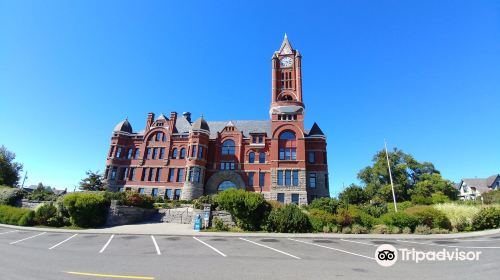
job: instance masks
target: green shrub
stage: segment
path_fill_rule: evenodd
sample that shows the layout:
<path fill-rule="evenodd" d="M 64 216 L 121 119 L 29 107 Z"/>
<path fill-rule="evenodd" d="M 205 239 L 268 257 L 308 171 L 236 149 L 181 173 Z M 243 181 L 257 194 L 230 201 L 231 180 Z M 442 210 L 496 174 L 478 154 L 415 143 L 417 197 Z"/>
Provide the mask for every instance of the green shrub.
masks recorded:
<path fill-rule="evenodd" d="M 396 203 L 398 211 L 403 211 L 415 205 L 410 201 L 402 201 L 404 202 L 400 202 Z M 395 212 L 394 206 L 393 203 L 388 203 L 387 206 L 388 212 Z"/>
<path fill-rule="evenodd" d="M 238 226 L 245 230 L 259 230 L 268 215 L 271 208 L 262 195 L 254 192 L 248 192 L 244 190 L 229 189 L 217 194 L 216 201 L 221 209 L 226 210 L 234 217 Z"/>
<path fill-rule="evenodd" d="M 500 189 L 496 189 L 498 190 L 493 190 L 482 194 L 483 202 L 486 204 L 500 204 Z"/>
<path fill-rule="evenodd" d="M 366 227 L 356 224 L 353 225 L 351 230 L 352 234 L 364 234 L 368 233 L 368 229 Z"/>
<path fill-rule="evenodd" d="M 474 217 L 472 223 L 472 227 L 475 231 L 476 230 L 495 229 L 500 227 L 500 209 L 498 209 L 493 207 L 489 207 L 487 208 L 481 209 Z"/>
<path fill-rule="evenodd" d="M 103 193 L 81 192 L 68 194 L 64 198 L 64 206 L 68 211 L 72 225 L 80 227 L 96 227 L 101 226 L 105 223 L 110 201 L 106 199 Z"/>
<path fill-rule="evenodd" d="M 431 234 L 448 234 L 449 232 L 449 230 L 448 229 L 434 228 L 432 229 L 431 230 Z"/>
<path fill-rule="evenodd" d="M 428 205 L 432 204 L 432 198 L 430 197 L 426 197 L 422 195 L 418 194 L 411 196 L 411 202 L 416 205 Z"/>
<path fill-rule="evenodd" d="M 297 205 L 291 204 L 277 209 L 273 209 L 269 215 L 266 226 L 267 231 L 271 232 L 294 233 L 310 232 L 312 228 L 308 217 Z"/>
<path fill-rule="evenodd" d="M 25 213 L 18 222 L 18 225 L 21 226 L 32 226 L 35 224 L 34 219 L 35 215 L 34 211 L 30 211 L 26 213 Z"/>
<path fill-rule="evenodd" d="M 419 234 L 424 235 L 431 234 L 431 228 L 426 225 L 419 225 L 415 228 L 414 232 L 415 234 Z"/>
<path fill-rule="evenodd" d="M 208 195 L 206 196 L 202 196 L 198 198 L 193 200 L 193 204 L 194 208 L 198 209 L 203 210 L 204 207 L 203 204 L 211 204 L 211 210 L 215 210 L 216 209 L 218 205 L 215 198 L 216 195 Z"/>
<path fill-rule="evenodd" d="M 441 192 L 438 191 L 438 192 L 432 194 L 431 197 L 432 204 L 434 204 L 445 203 L 450 202 L 450 198 Z"/>
<path fill-rule="evenodd" d="M 384 204 L 370 205 L 365 205 L 360 207 L 360 210 L 376 218 L 378 218 L 384 214 L 386 214 L 388 211 L 387 204 L 383 203 Z"/>
<path fill-rule="evenodd" d="M 328 198 L 325 197 L 321 198 L 317 198 L 312 201 L 309 206 L 309 209 L 317 209 L 325 211 L 332 214 L 335 214 L 339 206 L 339 202 L 337 199 L 333 198 Z"/>
<path fill-rule="evenodd" d="M 465 231 L 469 229 L 472 230 L 471 226 L 473 218 L 480 210 L 479 206 L 474 205 L 470 205 L 459 203 L 447 203 L 443 204 L 432 205 L 434 208 L 444 213 L 451 223 L 453 229 L 457 231 Z"/>
<path fill-rule="evenodd" d="M 406 213 L 413 216 L 417 218 L 419 224 L 426 225 L 430 228 L 439 228 L 451 230 L 452 226 L 450 221 L 443 212 L 436 209 L 431 206 L 425 206 L 419 205 L 421 206 L 416 206 L 406 209 L 405 212 Z"/>
<path fill-rule="evenodd" d="M 230 228 L 226 225 L 224 223 L 222 219 L 218 217 L 214 217 L 212 220 L 213 226 L 216 230 L 221 231 L 228 231 L 229 229 Z"/>
<path fill-rule="evenodd" d="M 5 205 L 0 205 L 0 223 L 7 224 L 15 225 L 19 225 L 21 220 L 23 217 L 25 215 L 32 211 L 32 210 Z"/>
<path fill-rule="evenodd" d="M 376 234 L 386 234 L 390 233 L 390 230 L 388 226 L 384 224 L 377 224 L 372 227 L 371 233 Z"/>
<path fill-rule="evenodd" d="M 154 203 L 155 201 L 153 197 L 149 195 L 142 194 L 134 192 L 127 191 L 125 194 L 123 201 L 123 205 L 137 207 L 143 208 L 150 209 L 154 208 Z"/>
<path fill-rule="evenodd" d="M 401 228 L 400 228 L 396 226 L 392 226 L 394 227 L 390 227 L 390 233 L 393 234 L 400 234 L 401 232 Z"/>
<path fill-rule="evenodd" d="M 0 187 L 0 204 L 5 205 L 16 206 L 23 197 L 24 193 L 21 189 L 8 187 Z"/>
<path fill-rule="evenodd" d="M 39 225 L 49 225 L 48 221 L 52 218 L 55 218 L 57 214 L 57 208 L 51 203 L 43 203 L 45 204 L 38 205 L 35 210 L 35 214 L 34 219 L 35 223 Z M 54 224 L 54 221 L 51 221 L 51 224 Z"/>
<path fill-rule="evenodd" d="M 314 209 L 314 208 L 309 210 L 309 218 L 314 232 L 322 232 L 324 227 L 335 223 L 335 215 L 320 209 Z"/>
<path fill-rule="evenodd" d="M 392 212 L 382 216 L 380 219 L 387 225 L 390 226 L 395 226 L 401 228 L 408 227 L 412 229 L 412 230 L 417 226 L 418 222 L 417 218 L 405 213 L 406 212 Z"/>
<path fill-rule="evenodd" d="M 344 234 L 351 234 L 352 231 L 350 227 L 343 227 L 341 233 Z"/>
<path fill-rule="evenodd" d="M 106 191 L 105 190 L 104 195 L 107 200 L 117 200 L 119 205 L 123 204 L 125 198 L 126 192 L 116 192 Z"/>
<path fill-rule="evenodd" d="M 402 233 L 405 234 L 411 234 L 412 232 L 411 228 L 407 227 L 405 227 L 404 229 L 403 227 Z"/>

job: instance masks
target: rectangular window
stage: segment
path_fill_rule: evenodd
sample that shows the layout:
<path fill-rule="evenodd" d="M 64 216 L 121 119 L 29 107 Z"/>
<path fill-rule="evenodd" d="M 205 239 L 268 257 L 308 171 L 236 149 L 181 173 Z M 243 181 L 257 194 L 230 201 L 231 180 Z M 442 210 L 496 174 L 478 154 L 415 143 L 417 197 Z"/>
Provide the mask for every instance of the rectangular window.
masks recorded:
<path fill-rule="evenodd" d="M 126 171 L 126 168 L 119 168 L 118 171 L 118 180 L 124 180 Z"/>
<path fill-rule="evenodd" d="M 162 133 L 157 133 L 156 136 L 155 141 L 160 141 Z"/>
<path fill-rule="evenodd" d="M 201 145 L 198 150 L 198 157 L 199 159 L 203 159 L 203 148 Z"/>
<path fill-rule="evenodd" d="M 111 176 L 111 180 L 115 180 L 116 179 L 117 171 L 117 167 L 112 167 Z"/>
<path fill-rule="evenodd" d="M 292 176 L 293 180 L 292 185 L 294 186 L 298 186 L 299 184 L 299 170 L 293 170 L 293 178 Z"/>
<path fill-rule="evenodd" d="M 277 173 L 277 184 L 280 186 L 284 185 L 283 184 L 283 170 L 278 170 Z"/>
<path fill-rule="evenodd" d="M 138 157 L 139 159 L 140 149 L 136 148 L 134 152 L 134 159 L 138 159 Z"/>
<path fill-rule="evenodd" d="M 279 158 L 280 160 L 284 160 L 285 158 L 285 150 L 284 148 L 280 148 L 279 151 Z"/>
<path fill-rule="evenodd" d="M 151 148 L 146 148 L 146 159 L 150 159 L 151 152 Z"/>
<path fill-rule="evenodd" d="M 297 149 L 293 148 L 291 150 L 291 160 L 296 160 L 296 150 Z"/>
<path fill-rule="evenodd" d="M 175 177 L 175 168 L 169 168 L 169 173 L 168 180 L 169 182 L 173 182 Z"/>
<path fill-rule="evenodd" d="M 196 151 L 196 146 L 195 145 L 193 146 L 192 147 L 191 157 L 196 157 L 196 155 L 197 149 Z"/>
<path fill-rule="evenodd" d="M 152 159 L 156 159 L 157 157 L 158 152 L 158 148 L 153 148 L 153 152 Z"/>
<path fill-rule="evenodd" d="M 165 148 L 160 148 L 160 150 L 159 159 L 163 159 L 165 154 Z"/>
<path fill-rule="evenodd" d="M 165 194 L 165 199 L 170 200 L 172 199 L 172 189 L 166 189 Z"/>
<path fill-rule="evenodd" d="M 136 169 L 135 167 L 131 167 L 130 170 L 128 179 L 132 181 L 136 180 L 135 179 L 135 173 Z"/>
<path fill-rule="evenodd" d="M 277 201 L 281 203 L 284 203 L 284 193 L 278 193 L 277 196 Z"/>
<path fill-rule="evenodd" d="M 184 169 L 180 168 L 179 170 L 178 168 L 177 181 L 177 182 L 181 182 L 183 181 L 184 173 Z"/>
<path fill-rule="evenodd" d="M 127 159 L 131 159 L 132 157 L 133 149 L 131 148 L 129 148 L 127 152 Z"/>
<path fill-rule="evenodd" d="M 259 186 L 262 187 L 264 186 L 265 182 L 265 173 L 263 172 L 259 172 Z"/>
<path fill-rule="evenodd" d="M 259 136 L 258 139 L 258 143 L 263 143 L 263 136 Z"/>
<path fill-rule="evenodd" d="M 151 195 L 154 197 L 158 196 L 158 188 L 153 188 L 152 191 Z"/>
<path fill-rule="evenodd" d="M 143 168 L 142 171 L 141 177 L 141 181 L 144 181 L 146 177 L 147 172 L 147 168 Z"/>
<path fill-rule="evenodd" d="M 144 194 L 145 191 L 144 188 L 139 188 L 138 191 L 138 193 L 143 194 Z"/>
<path fill-rule="evenodd" d="M 121 158 L 122 152 L 122 147 L 118 147 L 117 150 L 116 154 L 116 158 Z"/>
<path fill-rule="evenodd" d="M 196 167 L 192 167 L 194 168 L 191 168 L 190 172 L 189 176 L 190 175 L 189 181 L 194 182 L 200 183 L 200 168 Z"/>
<path fill-rule="evenodd" d="M 292 194 L 291 196 L 291 200 L 292 204 L 299 204 L 299 194 Z"/>
<path fill-rule="evenodd" d="M 291 170 L 285 170 L 285 185 L 287 186 L 291 186 Z"/>
<path fill-rule="evenodd" d="M 311 163 L 315 163 L 315 152 L 310 151 L 309 153 L 308 151 L 308 162 Z"/>
<path fill-rule="evenodd" d="M 310 188 L 315 188 L 316 186 L 316 173 L 310 173 L 309 176 L 309 184 Z"/>
<path fill-rule="evenodd" d="M 264 152 L 261 152 L 259 155 L 259 163 L 265 163 L 266 159 L 266 156 Z"/>
<path fill-rule="evenodd" d="M 253 186 L 254 184 L 254 172 L 249 172 L 248 175 L 248 186 Z"/>
<path fill-rule="evenodd" d="M 154 168 L 149 168 L 148 181 L 152 181 L 153 178 Z"/>
<path fill-rule="evenodd" d="M 161 179 L 161 176 L 162 168 L 157 168 L 156 175 L 156 180 L 158 183 Z"/>
<path fill-rule="evenodd" d="M 181 195 L 181 191 L 180 189 L 176 189 L 175 191 L 174 200 L 179 200 Z"/>
<path fill-rule="evenodd" d="M 108 156 L 108 157 L 112 157 L 114 150 L 115 146 L 111 146 L 110 149 Z"/>

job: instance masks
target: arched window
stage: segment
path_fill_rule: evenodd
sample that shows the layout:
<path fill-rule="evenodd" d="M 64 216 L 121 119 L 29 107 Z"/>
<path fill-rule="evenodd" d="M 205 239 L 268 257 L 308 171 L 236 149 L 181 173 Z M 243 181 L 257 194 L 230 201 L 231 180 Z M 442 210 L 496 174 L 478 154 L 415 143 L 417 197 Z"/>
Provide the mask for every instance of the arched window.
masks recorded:
<path fill-rule="evenodd" d="M 155 141 L 160 141 L 160 140 L 162 137 L 162 133 L 160 132 L 159 131 L 156 135 Z"/>
<path fill-rule="evenodd" d="M 255 159 L 255 154 L 254 152 L 250 152 L 249 155 L 249 163 L 254 163 Z"/>
<path fill-rule="evenodd" d="M 261 152 L 259 155 L 259 163 L 265 163 L 266 159 L 266 156 L 264 152 Z"/>
<path fill-rule="evenodd" d="M 185 148 L 181 148 L 180 153 L 180 159 L 184 159 L 186 155 L 186 149 Z"/>
<path fill-rule="evenodd" d="M 279 99 L 282 101 L 291 101 L 293 100 L 292 96 L 288 95 L 284 95 Z"/>
<path fill-rule="evenodd" d="M 236 184 L 231 181 L 223 181 L 223 182 L 219 184 L 218 188 L 218 192 L 219 192 L 232 188 L 236 188 Z"/>
<path fill-rule="evenodd" d="M 176 159 L 177 158 L 177 154 L 178 152 L 177 148 L 174 148 L 172 151 L 171 157 L 172 159 Z"/>
<path fill-rule="evenodd" d="M 234 155 L 235 153 L 235 142 L 232 140 L 227 140 L 223 142 L 222 149 L 222 154 L 225 155 Z"/>
<path fill-rule="evenodd" d="M 280 134 L 279 139 L 279 159 L 282 160 L 296 160 L 296 134 L 290 131 L 285 131 Z"/>

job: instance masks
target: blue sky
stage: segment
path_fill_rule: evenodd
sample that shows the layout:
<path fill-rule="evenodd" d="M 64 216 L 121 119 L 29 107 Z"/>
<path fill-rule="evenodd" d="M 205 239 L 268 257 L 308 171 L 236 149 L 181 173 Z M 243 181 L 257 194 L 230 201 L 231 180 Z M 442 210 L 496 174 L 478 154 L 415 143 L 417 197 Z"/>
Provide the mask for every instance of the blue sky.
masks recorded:
<path fill-rule="evenodd" d="M 252 119 L 267 119 L 271 92 L 271 54 L 279 48 L 285 31 L 293 45 L 303 56 L 303 81 L 307 128 L 316 120 L 328 137 L 329 165 L 331 176 L 331 193 L 336 194 L 346 185 L 357 182 L 357 172 L 369 164 L 374 153 L 383 147 L 384 137 L 390 147 L 398 147 L 415 156 L 417 160 L 433 162 L 446 178 L 456 181 L 463 177 L 484 177 L 500 172 L 500 2 L 496 1 L 286 1 L 286 5 L 281 1 L 0 1 L 0 143 L 15 152 L 29 174 L 28 184 L 43 183 L 72 190 L 88 169 L 103 169 L 113 126 L 127 116 L 136 130 L 142 130 L 148 112 L 192 111 L 194 118 L 202 114 L 209 120 Z"/>

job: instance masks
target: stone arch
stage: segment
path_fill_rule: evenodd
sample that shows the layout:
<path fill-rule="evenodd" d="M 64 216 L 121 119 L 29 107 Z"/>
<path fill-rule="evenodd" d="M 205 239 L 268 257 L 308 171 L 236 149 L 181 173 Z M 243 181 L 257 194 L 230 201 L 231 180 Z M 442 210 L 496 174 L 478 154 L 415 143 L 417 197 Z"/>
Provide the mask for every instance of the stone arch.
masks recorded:
<path fill-rule="evenodd" d="M 236 186 L 237 189 L 245 189 L 245 183 L 244 181 L 239 174 L 233 171 L 219 171 L 211 176 L 207 182 L 206 185 L 205 190 L 205 194 L 208 195 L 215 194 L 218 192 L 218 188 L 221 183 L 225 181 L 229 181 L 233 182 Z"/>

